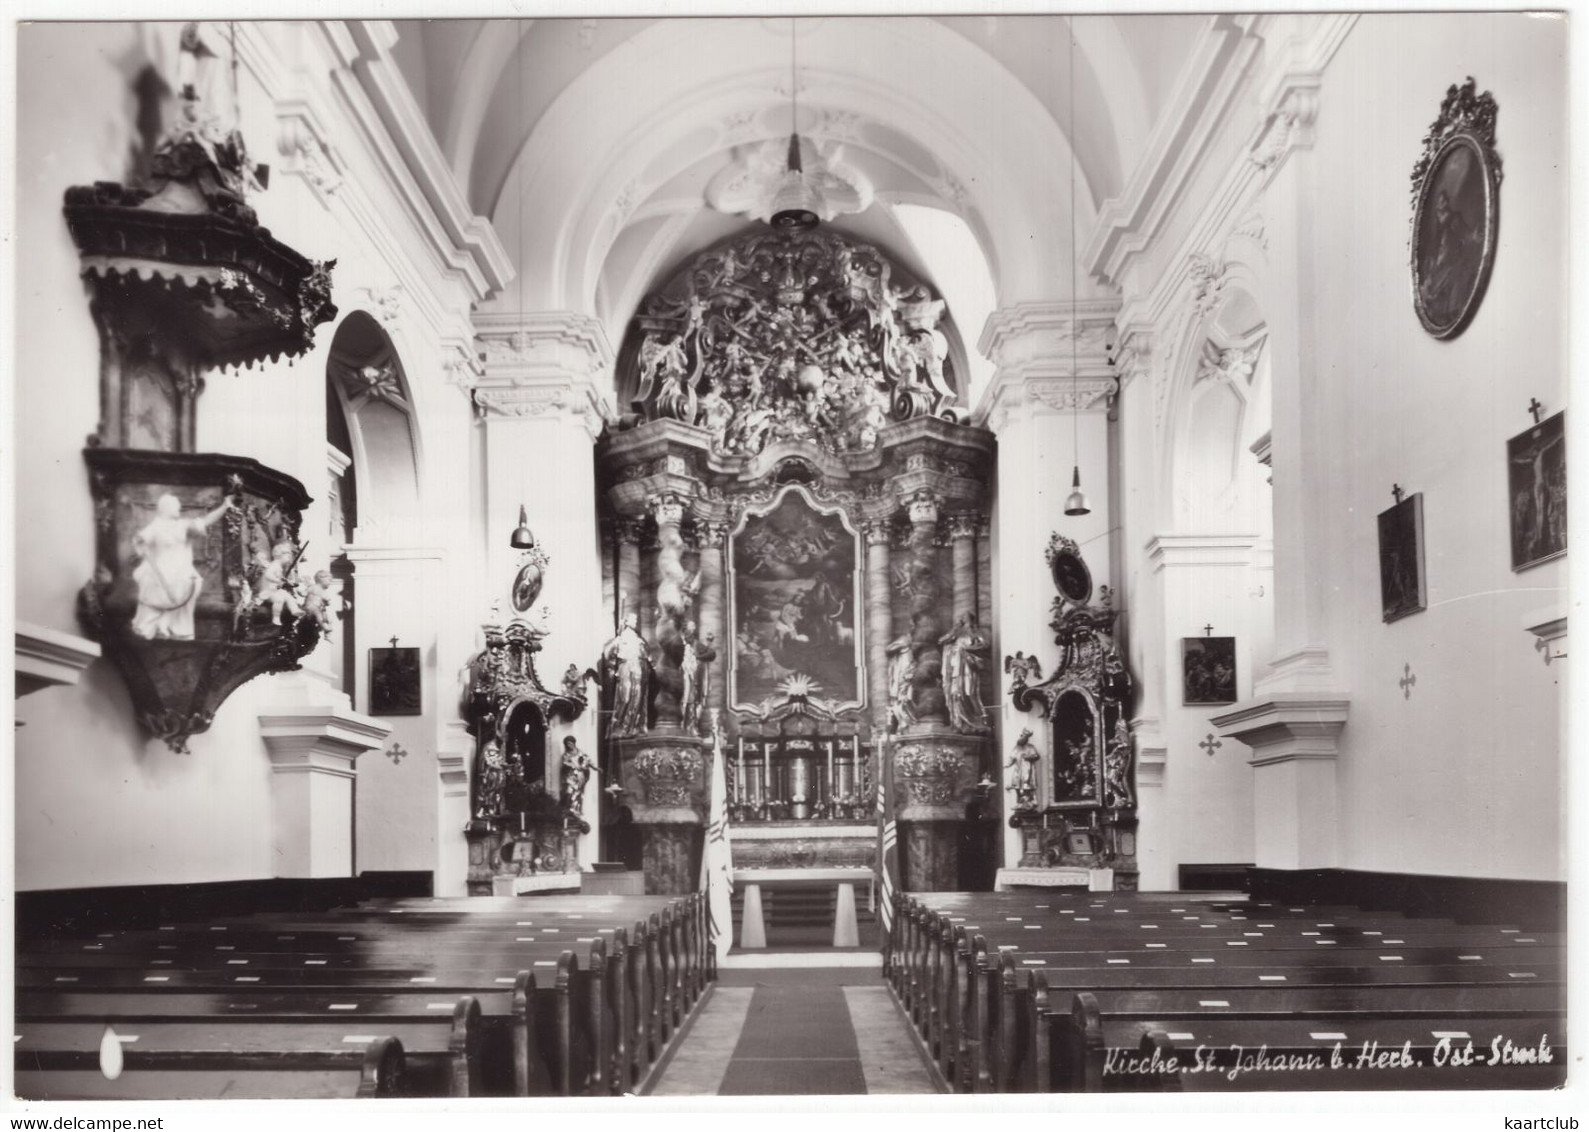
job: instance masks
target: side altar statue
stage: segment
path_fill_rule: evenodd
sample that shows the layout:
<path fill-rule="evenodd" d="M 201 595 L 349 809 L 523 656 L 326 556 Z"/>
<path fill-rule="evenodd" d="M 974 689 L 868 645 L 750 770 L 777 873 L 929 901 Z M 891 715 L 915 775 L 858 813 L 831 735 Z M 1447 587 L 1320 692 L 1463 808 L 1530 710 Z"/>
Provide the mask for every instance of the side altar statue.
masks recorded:
<path fill-rule="evenodd" d="M 1042 671 L 1037 659 L 1018 653 L 1005 660 L 1013 706 L 1022 711 L 1039 711 L 1045 720 L 1046 753 L 1033 743 L 1033 730 L 1024 730 L 1006 766 L 1006 788 L 1017 799 L 1008 823 L 1021 831 L 1020 869 L 1004 870 L 1009 883 L 1054 883 L 1057 878 L 1030 875 L 1035 870 L 1067 870 L 1080 873 L 1079 884 L 1106 874 L 1115 890 L 1134 890 L 1138 873 L 1136 859 L 1137 804 L 1133 742 L 1128 728 L 1133 684 L 1113 634 L 1117 615 L 1107 585 L 1094 597 L 1091 575 L 1076 543 L 1055 533 L 1046 554 L 1057 591 L 1051 624 L 1061 657 L 1048 679 L 1032 684 Z"/>
<path fill-rule="evenodd" d="M 571 723 L 586 710 L 585 681 L 577 667 L 564 675 L 556 692 L 546 689 L 534 663 L 548 632 L 540 622 L 516 617 L 503 625 L 493 621 L 483 626 L 485 647 L 470 664 L 463 713 L 476 746 L 471 780 L 471 819 L 464 833 L 469 845 L 468 889 L 471 895 L 488 895 L 499 890 L 511 892 L 517 878 L 536 878 L 550 885 L 578 885 L 578 837 L 592 828 L 584 807 L 585 787 L 595 766 L 568 734 L 555 751 L 549 748 L 549 732 L 556 723 Z M 539 547 L 532 547 L 520 555 L 519 574 L 532 567 L 537 576 L 545 571 L 549 559 Z"/>

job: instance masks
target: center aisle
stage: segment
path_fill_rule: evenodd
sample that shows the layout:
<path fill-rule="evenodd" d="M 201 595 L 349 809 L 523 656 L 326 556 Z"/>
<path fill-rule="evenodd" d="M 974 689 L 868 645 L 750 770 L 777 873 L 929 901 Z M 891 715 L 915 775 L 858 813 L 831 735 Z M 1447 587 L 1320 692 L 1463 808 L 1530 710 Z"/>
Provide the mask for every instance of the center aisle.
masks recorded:
<path fill-rule="evenodd" d="M 746 1095 L 832 1095 L 933 1093 L 934 1086 L 906 1023 L 875 970 L 802 968 L 723 972 L 727 985 L 719 984 L 652 1092 L 655 1096 Z"/>

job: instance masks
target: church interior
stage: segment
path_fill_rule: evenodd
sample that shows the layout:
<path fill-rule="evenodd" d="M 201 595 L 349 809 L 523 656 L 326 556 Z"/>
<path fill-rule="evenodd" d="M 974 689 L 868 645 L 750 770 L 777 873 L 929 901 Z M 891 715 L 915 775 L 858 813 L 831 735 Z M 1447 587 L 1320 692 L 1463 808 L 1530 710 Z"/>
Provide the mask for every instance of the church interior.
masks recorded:
<path fill-rule="evenodd" d="M 14 1098 L 62 1099 L 1546 1089 L 1566 1079 L 1568 38 L 1565 15 L 1300 12 L 28 23 L 16 28 L 11 379 L 14 629 Z"/>

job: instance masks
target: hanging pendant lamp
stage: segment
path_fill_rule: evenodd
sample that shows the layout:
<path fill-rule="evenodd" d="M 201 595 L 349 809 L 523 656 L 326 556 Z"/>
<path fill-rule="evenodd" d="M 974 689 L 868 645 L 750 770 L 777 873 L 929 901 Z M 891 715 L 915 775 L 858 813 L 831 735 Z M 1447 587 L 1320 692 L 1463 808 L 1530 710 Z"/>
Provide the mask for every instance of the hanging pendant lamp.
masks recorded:
<path fill-rule="evenodd" d="M 800 151 L 800 142 L 797 131 L 798 121 L 798 106 L 796 40 L 796 23 L 791 17 L 790 24 L 791 46 L 791 125 L 785 170 L 782 182 L 774 198 L 770 223 L 775 227 L 786 230 L 807 230 L 819 224 L 820 196 L 805 177 Z"/>

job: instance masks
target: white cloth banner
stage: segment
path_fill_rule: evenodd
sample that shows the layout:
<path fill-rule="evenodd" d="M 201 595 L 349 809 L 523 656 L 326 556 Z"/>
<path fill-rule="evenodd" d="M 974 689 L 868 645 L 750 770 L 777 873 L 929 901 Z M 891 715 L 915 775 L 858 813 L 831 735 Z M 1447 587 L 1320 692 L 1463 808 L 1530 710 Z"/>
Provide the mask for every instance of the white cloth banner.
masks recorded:
<path fill-rule="evenodd" d="M 709 820 L 702 862 L 701 888 L 706 892 L 711 939 L 719 960 L 726 958 L 732 945 L 733 929 L 731 903 L 733 862 L 728 818 L 725 770 L 720 733 L 715 734 L 709 788 Z"/>

